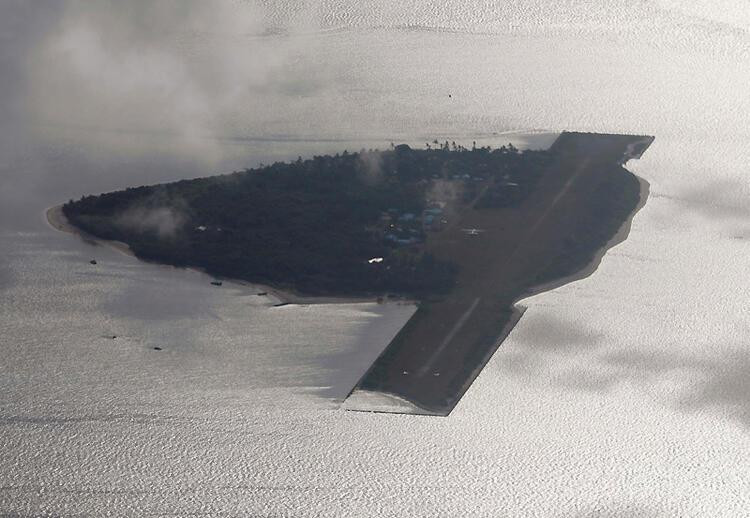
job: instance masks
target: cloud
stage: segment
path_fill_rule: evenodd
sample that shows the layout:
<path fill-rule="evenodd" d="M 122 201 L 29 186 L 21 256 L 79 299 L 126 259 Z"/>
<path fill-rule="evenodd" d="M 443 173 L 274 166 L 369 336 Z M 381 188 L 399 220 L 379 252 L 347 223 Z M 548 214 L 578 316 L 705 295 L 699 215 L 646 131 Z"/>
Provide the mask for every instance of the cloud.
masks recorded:
<path fill-rule="evenodd" d="M 25 105 L 27 115 L 36 126 L 59 126 L 103 132 L 133 132 L 174 137 L 184 140 L 186 152 L 197 154 L 211 152 L 212 138 L 245 134 L 250 126 L 257 126 L 278 116 L 276 109 L 288 99 L 308 95 L 324 84 L 323 67 L 315 67 L 315 38 L 306 37 L 317 21 L 313 8 L 304 3 L 284 21 L 274 19 L 263 2 L 179 0 L 154 2 L 137 0 L 125 2 L 110 0 L 93 2 L 68 0 L 55 10 L 55 14 L 33 38 L 24 38 L 23 45 L 28 55 L 24 62 L 25 88 L 14 89 Z M 26 9 L 22 17 L 33 19 L 42 15 L 41 10 Z"/>
<path fill-rule="evenodd" d="M 139 206 L 129 208 L 116 218 L 116 224 L 122 228 L 141 233 L 155 233 L 160 239 L 174 239 L 182 228 L 187 220 L 186 216 L 180 211 L 172 207 L 144 207 Z"/>
<path fill-rule="evenodd" d="M 215 173 L 251 164 L 256 158 L 243 144 L 245 137 L 283 138 L 296 131 L 289 128 L 289 112 L 299 121 L 298 132 L 311 131 L 309 114 L 324 110 L 320 103 L 340 104 L 337 95 L 325 95 L 338 87 L 333 74 L 341 64 L 321 58 L 318 2 L 301 1 L 281 10 L 278 5 L 258 0 L 161 0 L 89 0 L 6 0 L 0 4 L 0 178 L 14 189 L 0 190 L 0 227 L 32 224 L 20 220 L 19 213 L 31 204 L 51 204 L 89 192 L 101 192 L 133 185 Z"/>
<path fill-rule="evenodd" d="M 456 182 L 442 179 L 437 179 L 432 182 L 426 194 L 426 197 L 429 201 L 448 204 L 457 199 L 461 193 L 461 189 Z"/>
<path fill-rule="evenodd" d="M 364 182 L 371 185 L 379 183 L 383 177 L 383 161 L 381 152 L 377 151 L 363 151 L 358 154 L 358 170 Z"/>

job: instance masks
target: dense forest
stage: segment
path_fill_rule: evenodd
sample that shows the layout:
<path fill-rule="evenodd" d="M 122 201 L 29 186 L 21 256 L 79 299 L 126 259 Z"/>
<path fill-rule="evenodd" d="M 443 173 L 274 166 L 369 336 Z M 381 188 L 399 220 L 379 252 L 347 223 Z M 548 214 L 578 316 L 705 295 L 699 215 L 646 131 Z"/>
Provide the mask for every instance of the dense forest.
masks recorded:
<path fill-rule="evenodd" d="M 512 205 L 523 199 L 531 190 L 550 160 L 546 151 L 519 151 L 512 146 L 496 149 L 459 146 L 435 141 L 422 150 L 399 144 L 384 151 L 373 150 L 314 157 L 289 163 L 280 162 L 231 174 L 134 188 L 69 201 L 62 209 L 72 224 L 97 237 L 125 242 L 142 259 L 179 266 L 199 267 L 214 275 L 289 288 L 308 294 L 370 295 L 387 293 L 414 296 L 450 291 L 455 280 L 456 266 L 425 253 L 421 244 L 447 222 L 446 201 L 434 192 L 436 183 L 454 186 L 462 195 L 459 204 L 490 208 Z"/>

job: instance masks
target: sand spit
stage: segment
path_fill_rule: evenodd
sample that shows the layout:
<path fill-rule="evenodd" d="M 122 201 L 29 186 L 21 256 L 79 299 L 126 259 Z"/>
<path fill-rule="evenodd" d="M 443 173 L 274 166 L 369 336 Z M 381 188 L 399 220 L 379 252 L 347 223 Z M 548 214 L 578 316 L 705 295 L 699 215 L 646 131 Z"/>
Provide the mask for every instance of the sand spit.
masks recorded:
<path fill-rule="evenodd" d="M 45 212 L 46 219 L 49 225 L 56 230 L 80 236 L 86 242 L 93 245 L 105 245 L 115 249 L 120 252 L 131 257 L 135 257 L 135 255 L 127 244 L 119 241 L 99 239 L 72 225 L 66 217 L 62 209 L 63 205 L 58 205 L 47 209 Z"/>

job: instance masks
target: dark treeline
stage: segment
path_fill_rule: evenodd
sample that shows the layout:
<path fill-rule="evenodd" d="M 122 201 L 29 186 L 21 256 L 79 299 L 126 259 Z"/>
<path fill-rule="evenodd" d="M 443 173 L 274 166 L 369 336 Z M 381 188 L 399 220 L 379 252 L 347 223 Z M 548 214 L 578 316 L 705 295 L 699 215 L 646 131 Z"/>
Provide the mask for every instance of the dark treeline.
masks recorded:
<path fill-rule="evenodd" d="M 361 151 L 270 165 L 226 175 L 128 189 L 68 202 L 63 208 L 66 217 L 78 227 L 94 236 L 126 242 L 139 258 L 173 265 L 199 267 L 214 275 L 291 288 L 310 294 L 369 294 L 390 293 L 418 296 L 450 290 L 457 272 L 454 266 L 423 252 L 420 246 L 405 246 L 383 240 L 383 215 L 421 214 L 430 201 L 427 195 L 432 182 L 440 178 L 461 183 L 469 193 L 480 181 L 492 184 L 478 206 L 503 206 L 520 200 L 531 188 L 548 161 L 547 151 L 519 151 L 514 148 L 465 148 L 445 142 L 420 151 L 401 144 L 385 151 Z M 383 262 L 368 262 L 382 256 Z"/>

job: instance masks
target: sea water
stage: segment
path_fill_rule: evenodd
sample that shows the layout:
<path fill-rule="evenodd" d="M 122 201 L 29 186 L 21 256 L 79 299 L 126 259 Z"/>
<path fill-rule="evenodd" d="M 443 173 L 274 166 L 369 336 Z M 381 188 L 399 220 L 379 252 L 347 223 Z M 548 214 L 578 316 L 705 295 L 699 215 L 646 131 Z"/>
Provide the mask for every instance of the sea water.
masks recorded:
<path fill-rule="evenodd" d="M 13 515 L 255 514 L 261 516 L 739 516 L 750 511 L 750 321 L 747 314 L 750 225 L 748 218 L 750 39 L 747 2 L 613 1 L 379 2 L 274 2 L 272 6 L 230 5 L 205 23 L 164 11 L 141 17 L 108 4 L 62 5 L 54 15 L 23 11 L 42 36 L 23 43 L 23 65 L 24 109 L 14 112 L 18 126 L 3 143 L 0 200 L 0 512 Z M 523 301 L 529 309 L 448 419 L 342 411 L 339 401 L 414 310 L 410 306 L 366 304 L 279 307 L 252 289 L 226 283 L 218 289 L 202 274 L 148 264 L 50 229 L 43 220 L 44 208 L 83 194 L 221 172 L 301 155 L 438 140 L 503 144 L 506 131 L 541 129 L 650 134 L 657 138 L 643 158 L 627 167 L 651 183 L 651 197 L 635 218 L 628 240 L 609 251 L 593 276 Z"/>

